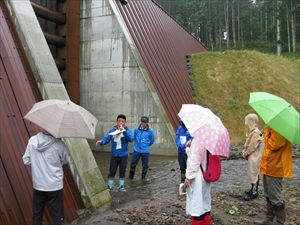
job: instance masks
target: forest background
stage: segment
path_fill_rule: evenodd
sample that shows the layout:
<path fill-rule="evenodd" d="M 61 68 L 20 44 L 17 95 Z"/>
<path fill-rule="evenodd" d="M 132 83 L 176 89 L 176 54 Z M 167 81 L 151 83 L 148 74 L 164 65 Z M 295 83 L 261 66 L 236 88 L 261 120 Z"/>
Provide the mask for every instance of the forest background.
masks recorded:
<path fill-rule="evenodd" d="M 155 0 L 158 4 L 192 35 L 198 40 L 210 51 L 239 50 L 256 50 L 263 53 L 269 53 L 299 58 L 300 56 L 299 46 L 300 40 L 300 4 L 299 0 Z"/>
<path fill-rule="evenodd" d="M 264 1 L 258 0 L 205 0 L 155 0 L 159 5 L 207 48 L 208 52 L 192 55 L 190 61 L 192 73 L 191 82 L 195 102 L 208 107 L 220 117 L 230 134 L 232 144 L 237 143 L 242 144 L 245 138 L 244 116 L 250 113 L 255 113 L 248 103 L 249 99 L 249 93 L 260 91 L 271 93 L 286 99 L 299 112 L 300 106 L 300 2 L 293 0 L 270 0 Z M 260 119 L 259 129 L 264 129 L 265 123 Z M 227 38 L 223 38 L 226 33 Z"/>

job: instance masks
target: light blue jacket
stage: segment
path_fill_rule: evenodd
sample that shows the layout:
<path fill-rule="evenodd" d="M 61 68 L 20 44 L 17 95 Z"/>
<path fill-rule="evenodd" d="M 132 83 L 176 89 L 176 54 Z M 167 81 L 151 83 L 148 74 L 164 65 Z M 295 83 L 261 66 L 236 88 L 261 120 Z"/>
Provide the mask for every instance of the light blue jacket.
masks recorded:
<path fill-rule="evenodd" d="M 144 153 L 150 153 L 150 146 L 154 143 L 155 139 L 155 137 L 153 129 L 148 126 L 148 124 L 146 128 L 142 128 L 141 125 L 137 127 L 136 127 L 134 131 L 134 145 L 133 149 L 135 152 Z"/>
<path fill-rule="evenodd" d="M 123 157 L 128 156 L 129 152 L 128 145 L 128 143 L 133 141 L 134 139 L 131 129 L 126 126 L 123 128 L 127 131 L 122 132 L 123 136 L 121 139 L 121 145 L 122 145 L 121 149 L 116 149 L 117 145 L 118 144 L 114 141 L 115 135 L 109 135 L 109 133 L 113 132 L 119 128 L 116 126 L 114 126 L 114 127 L 110 129 L 106 135 L 101 141 L 101 146 L 104 145 L 108 144 L 111 140 L 112 143 L 111 148 L 111 155 L 115 157 Z"/>

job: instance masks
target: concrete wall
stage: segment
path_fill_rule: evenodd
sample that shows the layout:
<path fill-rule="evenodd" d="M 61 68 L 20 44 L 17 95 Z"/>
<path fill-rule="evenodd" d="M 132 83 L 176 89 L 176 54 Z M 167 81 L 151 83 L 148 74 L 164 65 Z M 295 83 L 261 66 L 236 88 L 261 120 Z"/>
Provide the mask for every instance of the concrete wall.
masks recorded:
<path fill-rule="evenodd" d="M 42 31 L 36 17 L 29 0 L 16 1 L 14 0 L 6 0 L 5 2 L 8 8 L 21 41 L 31 68 L 34 75 L 43 99 L 69 99 L 68 95 L 56 66 Z M 86 139 L 67 138 L 65 139 L 70 151 L 71 161 L 69 164 L 74 178 L 86 207 L 92 207 L 97 208 L 105 204 L 111 200 L 111 197 L 108 191 L 105 183 Z"/>
<path fill-rule="evenodd" d="M 114 0 L 89 0 L 87 1 L 81 1 L 81 34 L 80 89 L 80 99 L 81 105 L 95 115 L 99 122 L 96 133 L 96 139 L 101 139 L 116 122 L 117 115 L 121 113 L 125 114 L 127 118 L 127 125 L 133 130 L 140 122 L 140 117 L 144 115 L 148 116 L 150 120 L 149 123 L 154 130 L 156 137 L 155 143 L 151 148 L 151 154 L 160 155 L 176 155 L 175 134 L 168 118 L 154 89 L 130 35 L 116 7 Z M 110 151 L 110 144 L 102 147 L 95 147 L 95 141 L 88 142 L 93 150 Z"/>

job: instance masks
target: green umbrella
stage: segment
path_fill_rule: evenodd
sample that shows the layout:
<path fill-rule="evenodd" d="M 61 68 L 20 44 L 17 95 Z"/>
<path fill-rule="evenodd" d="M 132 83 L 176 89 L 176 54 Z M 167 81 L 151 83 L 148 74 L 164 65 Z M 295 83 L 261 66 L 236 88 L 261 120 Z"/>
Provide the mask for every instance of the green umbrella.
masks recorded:
<path fill-rule="evenodd" d="M 275 130 L 283 136 L 293 144 L 300 144 L 300 138 L 299 129 L 300 123 L 299 116 L 299 112 L 296 111 L 294 107 L 282 98 L 265 92 L 254 92 L 250 94 L 250 98 L 249 103 L 254 110 L 256 111 L 266 124 Z"/>

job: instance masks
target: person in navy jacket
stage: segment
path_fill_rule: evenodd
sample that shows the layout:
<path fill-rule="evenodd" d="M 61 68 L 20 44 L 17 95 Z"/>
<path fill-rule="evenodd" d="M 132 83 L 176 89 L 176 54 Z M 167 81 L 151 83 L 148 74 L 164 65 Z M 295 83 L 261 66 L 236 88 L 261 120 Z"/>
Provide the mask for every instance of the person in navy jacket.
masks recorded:
<path fill-rule="evenodd" d="M 149 119 L 146 115 L 141 117 L 141 122 L 139 126 L 135 128 L 134 133 L 134 142 L 132 160 L 130 166 L 130 170 L 129 179 L 133 179 L 135 174 L 135 170 L 140 158 L 142 158 L 142 179 L 145 179 L 149 166 L 148 164 L 150 151 L 150 146 L 154 143 L 155 137 L 153 129 L 148 126 Z"/>
<path fill-rule="evenodd" d="M 185 180 L 185 176 L 187 165 L 187 156 L 186 149 L 187 143 L 191 141 L 193 138 L 190 134 L 182 120 L 180 118 L 179 123 L 180 121 L 180 125 L 177 130 L 176 135 L 176 143 L 178 154 L 178 160 L 180 168 L 181 174 L 181 182 L 182 184 Z"/>
<path fill-rule="evenodd" d="M 128 143 L 133 141 L 133 134 L 130 128 L 125 126 L 126 122 L 126 116 L 122 114 L 117 116 L 117 125 L 111 128 L 102 140 L 98 140 L 96 143 L 96 146 L 102 146 L 107 144 L 111 141 L 112 142 L 111 146 L 111 150 L 110 167 L 108 177 L 108 190 L 111 191 L 113 187 L 114 183 L 114 178 L 119 166 L 119 191 L 125 192 L 126 191 L 124 187 L 128 155 L 129 155 Z"/>

